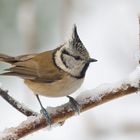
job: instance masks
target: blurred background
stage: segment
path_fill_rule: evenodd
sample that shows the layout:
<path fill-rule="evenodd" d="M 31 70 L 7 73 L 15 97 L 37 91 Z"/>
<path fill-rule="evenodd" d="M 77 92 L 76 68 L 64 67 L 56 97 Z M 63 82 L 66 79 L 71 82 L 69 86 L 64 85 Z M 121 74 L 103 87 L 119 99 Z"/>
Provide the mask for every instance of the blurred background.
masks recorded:
<path fill-rule="evenodd" d="M 44 51 L 55 48 L 61 44 L 70 37 L 70 34 L 74 23 L 77 25 L 80 38 L 90 53 L 91 57 L 98 59 L 98 62 L 91 65 L 87 72 L 85 81 L 80 90 L 76 92 L 73 96 L 74 97 L 81 92 L 89 89 L 93 89 L 101 84 L 115 82 L 128 76 L 137 66 L 137 58 L 139 42 L 138 37 L 138 15 L 140 12 L 140 0 L 82 0 L 57 0 L 15 0 L 11 1 L 7 0 L 0 0 L 0 53 L 4 53 L 10 55 L 15 56 L 28 53 L 35 53 Z M 44 140 L 48 139 L 57 140 L 59 139 L 64 140 L 69 140 L 73 139 L 88 140 L 140 140 L 140 113 L 139 109 L 140 103 L 140 94 L 138 93 L 121 98 L 99 106 L 91 110 L 81 114 L 66 121 L 62 127 L 53 128 L 49 131 L 45 129 L 41 130 L 23 138 L 25 140 L 36 140 L 40 139 Z M 23 84 L 23 80 L 16 77 L 4 77 L 0 76 L 0 82 L 3 88 L 8 90 L 9 94 L 36 111 L 40 111 L 40 107 L 36 99 L 30 90 Z M 0 97 L 0 132 L 7 128 L 15 126 L 27 118 L 18 112 Z M 41 97 L 44 106 L 55 106 L 60 105 L 68 101 L 68 98 L 51 98 Z M 5 68 L 10 66 L 0 62 L 0 71 Z"/>

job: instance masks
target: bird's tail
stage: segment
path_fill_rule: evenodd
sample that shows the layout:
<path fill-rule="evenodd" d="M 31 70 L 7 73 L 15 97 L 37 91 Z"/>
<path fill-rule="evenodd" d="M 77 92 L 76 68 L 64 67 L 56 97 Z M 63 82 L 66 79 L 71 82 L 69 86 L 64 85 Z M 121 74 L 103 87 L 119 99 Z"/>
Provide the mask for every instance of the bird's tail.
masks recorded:
<path fill-rule="evenodd" d="M 15 62 L 15 57 L 9 56 L 4 54 L 0 54 L 0 61 L 12 64 Z"/>
<path fill-rule="evenodd" d="M 35 54 L 22 55 L 20 56 L 14 57 L 3 54 L 0 54 L 0 61 L 5 62 L 13 65 L 11 66 L 13 67 L 7 68 L 9 69 L 4 69 L 2 73 L 0 73 L 0 75 L 14 76 L 18 76 L 23 78 L 26 79 L 34 79 L 34 75 L 32 69 L 30 71 L 30 68 L 29 68 L 25 66 L 23 66 L 27 63 L 24 61 L 26 61 L 34 57 L 35 56 L 37 55 Z"/>

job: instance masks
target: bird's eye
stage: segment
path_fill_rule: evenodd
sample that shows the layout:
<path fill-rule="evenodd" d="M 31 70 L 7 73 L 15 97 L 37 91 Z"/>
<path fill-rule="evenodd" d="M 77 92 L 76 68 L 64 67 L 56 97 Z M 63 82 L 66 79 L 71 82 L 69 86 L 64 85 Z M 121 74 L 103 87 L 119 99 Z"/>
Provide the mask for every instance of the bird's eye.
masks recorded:
<path fill-rule="evenodd" d="M 72 57 L 76 60 L 81 60 L 83 59 L 79 56 L 75 56 L 69 53 L 69 52 L 65 50 L 64 49 L 62 53 L 64 54 Z"/>
<path fill-rule="evenodd" d="M 73 57 L 76 59 L 74 60 L 81 60 L 81 58 L 82 57 L 78 56 Z"/>

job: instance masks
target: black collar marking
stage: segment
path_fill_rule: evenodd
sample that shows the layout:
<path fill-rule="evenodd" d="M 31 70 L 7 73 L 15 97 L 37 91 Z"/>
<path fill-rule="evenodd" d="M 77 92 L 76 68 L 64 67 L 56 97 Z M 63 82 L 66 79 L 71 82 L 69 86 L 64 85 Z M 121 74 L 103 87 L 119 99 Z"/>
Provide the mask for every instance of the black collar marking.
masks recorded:
<path fill-rule="evenodd" d="M 78 79 L 80 79 L 84 78 L 87 70 L 89 66 L 89 63 L 86 63 L 81 72 L 79 76 L 72 76 Z"/>
<path fill-rule="evenodd" d="M 52 55 L 53 55 L 52 59 L 53 57 L 53 62 L 56 67 L 60 70 L 62 70 L 56 63 L 56 59 L 55 61 L 56 57 L 56 54 L 58 50 L 57 48 L 53 53 Z"/>

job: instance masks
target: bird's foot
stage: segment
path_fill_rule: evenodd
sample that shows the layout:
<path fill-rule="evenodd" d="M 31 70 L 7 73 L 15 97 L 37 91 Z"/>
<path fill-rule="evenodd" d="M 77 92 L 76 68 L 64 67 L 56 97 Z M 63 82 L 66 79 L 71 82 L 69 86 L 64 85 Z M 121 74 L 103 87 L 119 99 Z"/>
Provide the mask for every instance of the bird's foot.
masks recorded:
<path fill-rule="evenodd" d="M 78 114 L 79 116 L 80 112 L 80 109 L 81 107 L 79 103 L 72 97 L 70 96 L 66 96 L 68 97 L 70 102 L 74 109 Z"/>
<path fill-rule="evenodd" d="M 44 115 L 47 120 L 48 124 L 49 124 L 50 127 L 52 123 L 52 122 L 51 118 L 49 114 L 45 108 L 43 106 L 40 111 L 40 113 Z"/>

